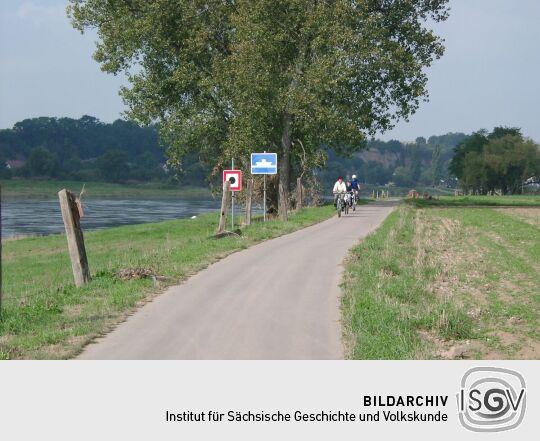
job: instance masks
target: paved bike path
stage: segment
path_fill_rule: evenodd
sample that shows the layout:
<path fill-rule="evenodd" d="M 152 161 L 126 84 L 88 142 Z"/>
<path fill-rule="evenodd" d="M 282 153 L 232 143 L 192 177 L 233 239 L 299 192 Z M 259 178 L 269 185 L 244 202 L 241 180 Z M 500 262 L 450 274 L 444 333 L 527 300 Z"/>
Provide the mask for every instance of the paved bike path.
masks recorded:
<path fill-rule="evenodd" d="M 88 345 L 79 358 L 88 359 L 343 359 L 340 318 L 340 283 L 343 260 L 352 246 L 379 226 L 396 204 L 390 200 L 362 206 L 338 220 L 337 216 L 321 223 L 278 238 L 267 241 L 231 255 L 201 271 L 180 285 L 172 287 L 136 312 L 109 334 Z"/>

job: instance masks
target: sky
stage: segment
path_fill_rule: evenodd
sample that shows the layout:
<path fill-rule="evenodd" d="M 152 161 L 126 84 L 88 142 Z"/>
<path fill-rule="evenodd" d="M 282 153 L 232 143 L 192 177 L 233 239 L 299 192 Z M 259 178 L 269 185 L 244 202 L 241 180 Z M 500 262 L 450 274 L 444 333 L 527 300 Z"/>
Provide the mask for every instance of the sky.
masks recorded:
<path fill-rule="evenodd" d="M 419 136 L 427 137 L 452 132 L 470 133 L 482 128 L 489 129 L 499 125 L 520 127 L 525 135 L 540 143 L 540 0 L 450 0 L 450 17 L 446 22 L 433 25 L 437 33 L 445 39 L 446 54 L 428 70 L 429 102 L 422 103 L 418 111 L 406 121 L 399 122 L 393 130 L 377 136 L 382 139 L 398 139 L 404 141 L 412 141 Z M 103 73 L 92 57 L 97 36 L 92 32 L 82 35 L 72 28 L 65 14 L 66 0 L 0 0 L 0 128 L 12 127 L 14 123 L 26 118 L 42 116 L 70 117 L 77 118 L 85 114 L 95 116 L 105 122 L 110 122 L 120 117 L 125 108 L 118 92 L 120 86 L 127 84 L 126 77 Z"/>

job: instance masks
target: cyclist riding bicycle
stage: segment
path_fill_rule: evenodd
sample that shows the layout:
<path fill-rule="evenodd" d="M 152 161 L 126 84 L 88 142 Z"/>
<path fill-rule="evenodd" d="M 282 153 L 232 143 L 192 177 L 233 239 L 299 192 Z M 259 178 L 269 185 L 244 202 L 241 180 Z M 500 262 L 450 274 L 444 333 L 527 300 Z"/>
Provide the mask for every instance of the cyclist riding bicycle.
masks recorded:
<path fill-rule="evenodd" d="M 352 206 L 353 202 L 354 192 L 351 181 L 347 180 L 346 183 L 346 191 L 345 202 L 350 206 Z"/>
<path fill-rule="evenodd" d="M 343 177 L 342 179 L 341 175 L 335 183 L 333 188 L 334 202 L 334 206 L 336 206 L 337 200 L 340 194 L 344 194 L 347 190 L 345 182 L 343 182 Z"/>
<path fill-rule="evenodd" d="M 352 176 L 352 180 L 351 184 L 354 194 L 355 198 L 358 200 L 359 197 L 360 185 L 357 179 L 357 176 L 353 174 Z"/>

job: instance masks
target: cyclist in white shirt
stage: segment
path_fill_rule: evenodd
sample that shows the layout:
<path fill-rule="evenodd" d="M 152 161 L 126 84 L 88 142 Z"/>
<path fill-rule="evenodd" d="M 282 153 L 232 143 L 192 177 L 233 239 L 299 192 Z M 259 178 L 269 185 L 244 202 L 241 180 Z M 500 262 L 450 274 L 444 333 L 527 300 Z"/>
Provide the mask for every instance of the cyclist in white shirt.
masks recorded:
<path fill-rule="evenodd" d="M 337 198 L 338 198 L 340 193 L 346 193 L 347 190 L 345 182 L 344 182 L 342 177 L 340 176 L 334 185 L 333 189 L 334 199 L 334 206 L 336 206 Z"/>

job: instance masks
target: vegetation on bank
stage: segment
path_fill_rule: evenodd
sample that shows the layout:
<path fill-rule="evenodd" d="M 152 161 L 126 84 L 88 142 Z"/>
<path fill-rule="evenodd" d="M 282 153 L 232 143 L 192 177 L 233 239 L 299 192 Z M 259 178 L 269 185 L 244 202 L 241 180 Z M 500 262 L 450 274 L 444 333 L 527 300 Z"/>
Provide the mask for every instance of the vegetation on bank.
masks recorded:
<path fill-rule="evenodd" d="M 64 180 L 76 182 L 124 182 L 132 180 L 158 186 L 175 185 L 207 186 L 210 172 L 208 164 L 202 164 L 197 154 L 188 154 L 182 157 L 182 168 L 169 172 L 163 166 L 166 161 L 166 146 L 160 144 L 156 126 L 142 127 L 130 121 L 118 120 L 110 124 L 104 123 L 92 116 L 84 116 L 79 119 L 46 117 L 26 119 L 15 124 L 13 128 L 0 130 L 0 179 L 39 179 Z M 462 133 L 449 133 L 441 136 L 418 137 L 414 143 L 405 143 L 395 140 L 386 141 L 374 140 L 367 141 L 367 149 L 354 152 L 351 157 L 336 154 L 330 147 L 325 152 L 327 159 L 325 166 L 316 171 L 317 177 L 323 187 L 332 187 L 338 175 L 349 176 L 356 173 L 361 183 L 378 186 L 393 182 L 398 187 L 406 188 L 405 194 L 410 188 L 439 186 L 443 188 L 455 182 L 448 175 L 447 169 L 453 154 L 453 148 L 468 136 Z"/>
<path fill-rule="evenodd" d="M 55 235 L 3 242 L 3 310 L 0 322 L 0 359 L 27 358 L 70 358 L 77 354 L 85 344 L 95 337 L 104 333 L 128 314 L 138 305 L 144 302 L 168 285 L 178 283 L 220 258 L 261 241 L 285 234 L 329 218 L 336 213 L 332 205 L 291 212 L 288 222 L 271 220 L 265 223 L 257 221 L 250 226 L 242 228 L 242 236 L 213 239 L 218 217 L 216 213 L 200 216 L 196 219 L 187 219 L 148 224 L 119 227 L 85 233 L 85 239 L 92 280 L 88 285 L 78 289 L 74 286 L 65 235 Z M 121 271 L 135 275 L 150 271 L 157 276 L 157 287 L 151 278 L 137 278 L 122 280 L 117 274 Z"/>
<path fill-rule="evenodd" d="M 165 151 L 166 147 L 160 144 L 156 125 L 142 127 L 131 121 L 117 120 L 110 124 L 104 123 L 94 117 L 86 115 L 79 119 L 46 117 L 32 118 L 18 122 L 10 129 L 0 129 L 0 179 L 8 179 L 12 177 L 33 178 L 37 177 L 63 180 L 86 181 L 125 182 L 129 180 L 171 182 L 184 185 L 201 186 L 206 185 L 207 170 L 202 166 L 197 155 L 189 155 L 184 158 L 182 167 L 171 174 L 164 165 L 166 161 Z"/>
<path fill-rule="evenodd" d="M 87 182 L 56 180 L 13 179 L 9 180 L 1 180 L 2 198 L 57 198 L 58 191 L 65 188 L 77 193 L 81 191 L 84 183 L 84 198 L 150 198 L 154 199 L 163 198 L 208 198 L 211 194 L 209 188 L 183 186 L 157 182 L 122 184 L 99 182 Z"/>
<path fill-rule="evenodd" d="M 519 194 L 524 192 L 524 184 L 534 184 L 537 192 L 540 181 L 540 146 L 531 140 L 524 138 L 519 128 L 495 127 L 491 133 L 483 130 L 474 133 L 455 148 L 453 157 L 448 170 L 459 179 L 460 187 L 467 192 L 472 191 L 478 194 L 488 194 L 498 190 L 504 194 Z"/>
<path fill-rule="evenodd" d="M 403 203 L 377 231 L 352 250 L 346 268 L 342 297 L 344 330 L 350 359 L 532 359 L 540 358 L 540 294 L 537 287 L 540 275 L 540 207 L 482 208 L 450 207 L 425 209 Z"/>
<path fill-rule="evenodd" d="M 420 207 L 439 206 L 540 206 L 540 196 L 526 195 L 514 195 L 510 196 L 440 196 L 431 199 L 417 198 L 411 198 L 405 199 L 407 203 Z"/>

